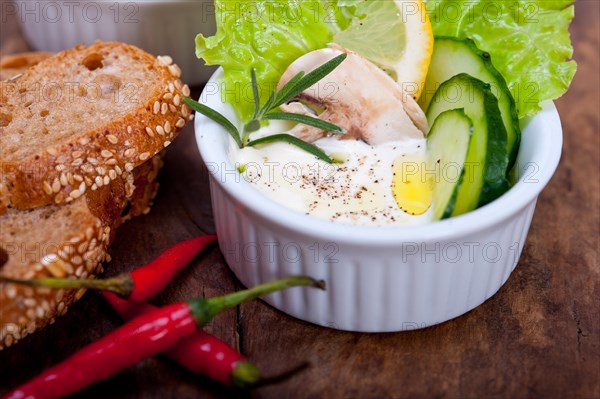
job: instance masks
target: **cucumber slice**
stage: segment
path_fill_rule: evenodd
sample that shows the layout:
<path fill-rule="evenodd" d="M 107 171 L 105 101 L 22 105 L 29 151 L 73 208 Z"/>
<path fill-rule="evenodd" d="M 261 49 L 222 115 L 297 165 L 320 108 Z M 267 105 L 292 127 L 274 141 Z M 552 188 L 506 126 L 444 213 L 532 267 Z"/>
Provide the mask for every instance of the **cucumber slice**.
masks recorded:
<path fill-rule="evenodd" d="M 428 170 L 435 170 L 435 178 L 433 182 L 433 205 L 434 221 L 452 216 L 459 190 L 464 178 L 465 171 L 464 166 L 473 130 L 473 124 L 470 118 L 465 114 L 464 109 L 456 109 L 442 112 L 435 120 L 427 138 L 428 164 Z"/>
<path fill-rule="evenodd" d="M 480 50 L 471 39 L 464 40 L 448 37 L 435 37 L 433 53 L 423 92 L 419 100 L 421 107 L 426 110 L 435 92 L 441 83 L 460 73 L 466 73 L 491 85 L 492 91 L 498 100 L 498 104 L 507 133 L 507 145 L 506 149 L 509 161 L 507 169 L 507 175 L 512 168 L 516 160 L 520 144 L 521 132 L 515 102 L 502 75 L 497 71 L 492 62 L 489 53 Z"/>
<path fill-rule="evenodd" d="M 463 214 L 492 201 L 507 191 L 509 186 L 506 177 L 506 170 L 508 162 L 506 151 L 506 132 L 498 106 L 498 101 L 491 91 L 489 85 L 467 74 L 460 74 L 444 82 L 435 93 L 427 112 L 428 121 L 433 121 L 443 112 L 451 109 L 464 108 L 464 112 L 473 122 L 474 130 L 467 154 L 465 165 L 465 175 L 457 196 L 452 216 Z"/>

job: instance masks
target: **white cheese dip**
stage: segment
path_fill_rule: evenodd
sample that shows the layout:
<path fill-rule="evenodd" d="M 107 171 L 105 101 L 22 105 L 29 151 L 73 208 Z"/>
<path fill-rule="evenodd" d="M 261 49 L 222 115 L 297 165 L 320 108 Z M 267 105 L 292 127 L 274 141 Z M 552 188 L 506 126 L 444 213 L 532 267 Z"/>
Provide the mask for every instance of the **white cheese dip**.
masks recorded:
<path fill-rule="evenodd" d="M 422 215 L 411 215 L 404 212 L 398 207 L 392 191 L 393 165 L 403 159 L 425 159 L 426 142 L 424 138 L 390 142 L 374 146 L 367 144 L 361 140 L 340 140 L 334 137 L 327 137 L 318 140 L 314 143 L 332 157 L 344 162 L 340 164 L 329 164 L 301 149 L 287 143 L 277 143 L 265 145 L 256 148 L 248 147 L 241 149 L 230 139 L 230 159 L 242 174 L 244 178 L 272 200 L 294 210 L 316 217 L 346 224 L 378 226 L 389 225 L 415 225 L 429 223 L 432 219 L 432 212 L 431 208 Z M 251 135 L 253 139 L 289 130 L 287 124 L 272 121 L 269 126 L 263 128 Z"/>

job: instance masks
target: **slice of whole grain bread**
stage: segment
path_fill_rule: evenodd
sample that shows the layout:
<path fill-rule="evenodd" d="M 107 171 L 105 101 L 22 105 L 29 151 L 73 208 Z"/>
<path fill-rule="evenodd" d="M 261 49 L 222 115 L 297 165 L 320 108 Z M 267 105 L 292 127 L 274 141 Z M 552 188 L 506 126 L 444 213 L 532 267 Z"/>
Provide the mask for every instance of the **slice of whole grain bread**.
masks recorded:
<path fill-rule="evenodd" d="M 178 132 L 193 115 L 182 99 L 189 96 L 189 88 L 179 80 L 180 71 L 168 56 L 157 58 L 133 46 L 111 42 L 98 42 L 88 47 L 80 46 L 57 54 L 42 61 L 10 80 L 0 82 L 0 214 L 8 208 L 27 209 L 50 204 L 58 204 L 73 201 L 88 191 L 95 191 L 146 161 L 170 144 Z"/>
<path fill-rule="evenodd" d="M 49 205 L 27 210 L 8 209 L 0 218 L 0 252 L 5 263 L 0 269 L 1 275 L 19 278 L 60 277 L 93 278 L 102 270 L 102 262 L 110 260 L 107 249 L 115 234 L 116 228 L 125 220 L 148 211 L 158 187 L 156 177 L 162 164 L 160 153 L 131 172 L 125 172 L 113 181 L 66 204 L 58 205 Z M 64 314 L 69 306 L 82 296 L 85 290 L 75 290 L 35 288 L 0 282 L 0 350 L 10 346 L 31 333 L 54 321 L 56 317 Z"/>

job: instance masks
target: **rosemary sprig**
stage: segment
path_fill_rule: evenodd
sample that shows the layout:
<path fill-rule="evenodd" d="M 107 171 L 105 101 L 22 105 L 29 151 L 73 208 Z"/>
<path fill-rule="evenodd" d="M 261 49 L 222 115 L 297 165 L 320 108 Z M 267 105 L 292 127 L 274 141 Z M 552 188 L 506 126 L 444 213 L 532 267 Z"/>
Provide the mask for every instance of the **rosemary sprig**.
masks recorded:
<path fill-rule="evenodd" d="M 224 116 L 215 110 L 188 98 L 183 99 L 185 103 L 193 109 L 219 124 L 230 134 L 239 147 L 262 145 L 278 142 L 286 142 L 302 149 L 322 160 L 332 164 L 334 160 L 318 147 L 289 134 L 277 134 L 250 141 L 249 137 L 252 132 L 259 130 L 263 120 L 287 120 L 304 124 L 337 134 L 345 134 L 346 130 L 334 124 L 306 115 L 276 111 L 280 106 L 296 97 L 300 93 L 312 86 L 330 73 L 345 60 L 347 54 L 341 54 L 307 74 L 300 72 L 291 79 L 278 91 L 272 93 L 263 107 L 260 107 L 259 89 L 255 70 L 251 69 L 251 78 L 253 98 L 255 107 L 251 120 L 244 125 L 242 132 Z"/>
<path fill-rule="evenodd" d="M 300 114 L 291 113 L 283 112 L 272 112 L 263 116 L 262 119 L 269 120 L 284 120 L 296 122 L 315 127 L 327 131 L 337 134 L 345 134 L 346 130 L 334 124 L 324 121 L 320 119 Z"/>
<path fill-rule="evenodd" d="M 290 96 L 290 94 L 296 85 L 301 81 L 305 74 L 301 71 L 286 83 L 278 92 L 274 92 L 265 105 L 263 109 L 263 114 L 266 113 L 283 104 L 286 101 L 280 101 L 283 99 L 290 99 L 295 96 Z M 278 103 L 280 105 L 274 105 Z"/>
<path fill-rule="evenodd" d="M 183 101 L 190 107 L 194 110 L 204 115 L 219 124 L 228 131 L 228 132 L 241 149 L 243 145 L 239 132 L 236 126 L 231 123 L 227 118 L 217 111 L 209 107 L 188 98 L 184 98 Z"/>
<path fill-rule="evenodd" d="M 252 84 L 253 96 L 255 104 L 254 114 L 253 115 L 253 119 L 255 119 L 258 117 L 260 110 L 260 105 L 258 101 L 255 100 L 259 98 L 259 93 L 258 84 L 256 76 L 256 72 L 254 68 L 252 68 L 251 71 L 251 80 Z"/>
<path fill-rule="evenodd" d="M 283 94 L 277 98 L 279 99 L 272 105 L 271 110 L 287 102 L 322 79 L 330 73 L 346 59 L 347 55 L 344 53 L 339 55 L 305 75 L 301 72 L 293 78 L 278 92 Z M 291 87 L 284 91 L 288 85 Z M 290 85 L 291 81 L 295 84 Z M 297 78 L 296 82 L 293 81 Z"/>
<path fill-rule="evenodd" d="M 250 141 L 246 146 L 252 147 L 279 142 L 286 142 L 290 144 L 294 145 L 300 148 L 322 160 L 328 163 L 333 163 L 336 161 L 327 155 L 323 150 L 316 146 L 300 139 L 290 134 L 282 133 L 283 134 L 278 134 L 266 136 L 255 140 Z"/>

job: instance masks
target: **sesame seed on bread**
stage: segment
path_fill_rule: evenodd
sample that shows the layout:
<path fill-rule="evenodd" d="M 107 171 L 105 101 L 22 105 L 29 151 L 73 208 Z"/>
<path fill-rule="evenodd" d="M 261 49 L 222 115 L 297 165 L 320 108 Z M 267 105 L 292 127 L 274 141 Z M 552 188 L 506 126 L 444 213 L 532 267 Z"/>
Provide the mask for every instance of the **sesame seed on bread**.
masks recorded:
<path fill-rule="evenodd" d="M 98 42 L 88 47 L 80 46 L 57 54 L 43 60 L 12 79 L 0 82 L 0 214 L 8 208 L 25 209 L 73 201 L 89 191 L 95 191 L 148 160 L 172 142 L 179 130 L 194 116 L 181 99 L 190 95 L 189 88 L 179 80 L 181 71 L 168 56 L 157 58 L 131 45 L 112 42 Z"/>
<path fill-rule="evenodd" d="M 122 216 L 122 222 L 126 221 L 136 216 L 145 215 L 149 213 L 153 204 L 154 199 L 157 195 L 160 184 L 157 179 L 158 173 L 164 164 L 162 158 L 165 152 L 163 151 L 136 168 L 133 173 L 134 181 L 133 183 L 135 188 L 131 196 L 128 201 L 128 205 Z"/>
<path fill-rule="evenodd" d="M 88 191 L 82 196 L 66 204 L 45 206 L 27 210 L 8 209 L 0 218 L 0 253 L 6 263 L 0 267 L 0 273 L 7 277 L 26 278 L 57 277 L 92 278 L 102 271 L 102 262 L 110 260 L 107 249 L 113 238 L 117 227 L 125 220 L 140 214 L 147 213 L 158 188 L 156 177 L 162 165 L 160 153 L 131 172 L 124 172 L 122 176 L 93 191 Z M 81 297 L 86 290 L 51 289 L 39 287 L 35 288 L 0 282 L 0 350 L 12 345 L 29 334 L 53 322 L 57 316 L 63 315 L 71 304 Z"/>

